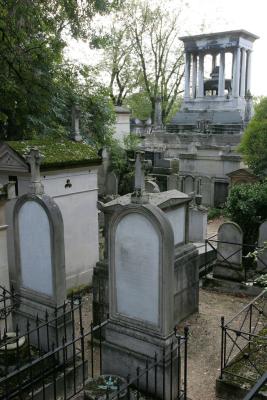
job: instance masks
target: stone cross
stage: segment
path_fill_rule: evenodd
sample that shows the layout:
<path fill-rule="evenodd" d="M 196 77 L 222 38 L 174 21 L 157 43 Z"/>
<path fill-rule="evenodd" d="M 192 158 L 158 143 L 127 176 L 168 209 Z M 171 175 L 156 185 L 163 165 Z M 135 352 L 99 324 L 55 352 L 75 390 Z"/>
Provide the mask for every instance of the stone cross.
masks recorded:
<path fill-rule="evenodd" d="M 158 130 L 162 129 L 162 98 L 159 96 L 156 97 L 155 107 L 154 124 L 154 130 Z"/>
<path fill-rule="evenodd" d="M 72 106 L 72 135 L 74 140 L 79 142 L 80 140 L 81 142 L 82 138 L 80 134 L 80 126 L 79 128 L 80 122 L 80 117 L 81 111 L 78 105 L 76 104 Z"/>
<path fill-rule="evenodd" d="M 135 191 L 141 191 L 143 190 L 145 186 L 145 182 L 144 177 L 145 177 L 144 170 L 144 154 L 140 152 L 137 152 L 136 154 L 135 169 Z"/>
<path fill-rule="evenodd" d="M 29 153 L 26 157 L 26 159 L 30 166 L 31 176 L 31 180 L 30 189 L 31 193 L 38 195 L 40 195 L 44 194 L 44 188 L 42 182 L 41 184 L 40 168 L 41 162 L 43 157 L 40 154 L 39 150 L 36 148 L 31 148 L 30 152 Z"/>
<path fill-rule="evenodd" d="M 135 170 L 135 181 L 134 192 L 132 197 L 132 201 L 134 202 L 143 203 L 148 201 L 147 197 L 144 192 L 145 192 L 145 170 L 151 163 L 151 161 L 147 160 L 145 160 L 144 155 L 145 157 L 144 152 L 140 151 L 138 151 L 137 153 L 136 151 Z"/>

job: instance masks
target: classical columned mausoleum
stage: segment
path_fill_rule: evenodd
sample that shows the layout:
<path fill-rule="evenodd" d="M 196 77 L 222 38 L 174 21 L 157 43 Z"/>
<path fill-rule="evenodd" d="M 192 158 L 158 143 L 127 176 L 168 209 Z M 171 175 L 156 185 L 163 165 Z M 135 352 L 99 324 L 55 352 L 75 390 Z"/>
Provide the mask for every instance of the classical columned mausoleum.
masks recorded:
<path fill-rule="evenodd" d="M 243 132 L 253 113 L 251 90 L 251 78 L 252 74 L 251 65 L 253 45 L 258 36 L 243 30 L 236 30 L 223 32 L 181 37 L 184 44 L 185 64 L 184 87 L 184 98 L 180 109 L 167 126 L 165 130 L 155 131 L 144 139 L 144 147 L 148 152 L 163 150 L 165 159 L 179 158 L 179 184 L 178 189 L 187 193 L 194 192 L 202 195 L 204 204 L 217 206 L 224 203 L 228 193 L 229 173 L 242 168 L 242 158 L 236 151 L 240 142 Z"/>
<path fill-rule="evenodd" d="M 216 96 L 224 98 L 225 95 L 232 95 L 233 98 L 243 97 L 251 91 L 251 60 L 252 46 L 257 36 L 243 30 L 204 35 L 190 36 L 179 38 L 184 42 L 185 50 L 185 89 L 184 94 L 185 100 L 197 98 L 203 98 L 207 89 L 212 91 L 212 95 L 214 95 L 214 88 L 216 92 Z M 209 81 L 204 80 L 205 60 L 207 55 L 211 55 L 212 63 L 211 75 L 215 72 L 218 65 L 218 86 L 215 81 L 213 87 L 208 86 Z M 231 61 L 232 79 L 225 80 L 225 68 L 226 54 L 231 55 Z M 220 40 L 214 43 L 217 37 Z"/>

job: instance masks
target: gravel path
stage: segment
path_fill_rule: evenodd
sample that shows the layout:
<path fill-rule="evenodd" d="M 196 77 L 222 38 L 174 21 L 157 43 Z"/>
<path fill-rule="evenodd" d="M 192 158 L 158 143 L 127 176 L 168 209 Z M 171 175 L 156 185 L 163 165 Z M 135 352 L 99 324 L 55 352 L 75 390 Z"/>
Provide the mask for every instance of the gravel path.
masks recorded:
<path fill-rule="evenodd" d="M 216 379 L 219 375 L 220 367 L 220 346 L 221 340 L 220 319 L 223 315 L 227 321 L 232 317 L 248 303 L 252 299 L 248 298 L 242 298 L 229 295 L 211 292 L 201 289 L 200 294 L 199 313 L 194 314 L 180 325 L 188 324 L 190 332 L 188 351 L 188 394 L 190 399 L 195 400 L 213 400 L 217 399 L 215 392 L 215 385 Z"/>
<path fill-rule="evenodd" d="M 195 400 L 217 400 L 215 393 L 215 383 L 220 371 L 220 346 L 221 337 L 220 322 L 221 316 L 225 316 L 226 321 L 232 317 L 247 304 L 252 299 L 247 297 L 240 297 L 212 292 L 200 288 L 200 293 L 199 312 L 194 314 L 182 323 L 179 328 L 182 330 L 185 325 L 189 326 L 190 332 L 188 350 L 188 394 L 190 399 Z M 92 295 L 91 293 L 83 297 L 83 314 L 84 326 L 88 327 L 92 317 Z M 207 237 L 215 235 L 224 218 L 218 218 L 208 222 Z"/>

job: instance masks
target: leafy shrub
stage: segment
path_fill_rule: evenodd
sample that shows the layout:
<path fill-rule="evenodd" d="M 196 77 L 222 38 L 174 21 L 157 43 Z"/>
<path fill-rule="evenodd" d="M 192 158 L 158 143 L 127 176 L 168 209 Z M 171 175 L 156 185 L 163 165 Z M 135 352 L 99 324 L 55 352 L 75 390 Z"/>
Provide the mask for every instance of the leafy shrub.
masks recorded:
<path fill-rule="evenodd" d="M 120 142 L 114 139 L 113 139 L 110 147 L 111 153 L 111 166 L 112 170 L 116 173 L 119 179 L 119 194 L 122 195 L 129 193 L 133 191 L 134 171 L 134 163 L 129 161 L 129 159 L 134 159 L 135 152 L 139 146 L 140 140 L 137 136 L 130 134 L 124 138 L 124 146 L 122 146 Z"/>
<path fill-rule="evenodd" d="M 222 215 L 222 209 L 216 208 L 210 208 L 208 212 L 208 220 L 210 220 L 218 218 Z"/>
<path fill-rule="evenodd" d="M 244 234 L 244 243 L 248 244 L 252 244 L 256 243 L 258 235 L 258 229 L 261 222 L 267 218 L 267 179 L 263 183 L 243 184 L 233 186 L 229 194 L 226 204 L 225 214 L 233 221 L 240 225 Z"/>

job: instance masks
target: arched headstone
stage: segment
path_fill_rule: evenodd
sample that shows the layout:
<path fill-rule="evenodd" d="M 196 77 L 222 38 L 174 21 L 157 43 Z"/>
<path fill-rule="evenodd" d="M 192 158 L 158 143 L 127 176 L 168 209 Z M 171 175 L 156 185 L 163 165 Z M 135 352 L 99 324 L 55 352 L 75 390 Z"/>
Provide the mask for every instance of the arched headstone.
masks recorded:
<path fill-rule="evenodd" d="M 147 180 L 146 182 L 145 180 L 145 192 L 148 193 L 159 193 L 160 191 L 159 187 L 156 182 L 155 182 L 151 180 Z"/>
<path fill-rule="evenodd" d="M 202 204 L 205 205 L 210 206 L 211 204 L 211 181 L 209 177 L 203 176 L 202 178 L 201 176 L 200 187 L 200 193 L 202 196 Z"/>
<path fill-rule="evenodd" d="M 14 288 L 20 295 L 22 299 L 18 308 L 14 310 L 13 315 L 14 323 L 18 325 L 21 335 L 25 332 L 28 322 L 32 326 L 36 326 L 36 317 L 37 313 L 40 321 L 44 321 L 47 315 L 55 315 L 55 309 L 57 309 L 57 315 L 59 318 L 63 310 L 62 306 L 66 299 L 65 251 L 64 246 L 64 236 L 62 216 L 58 206 L 51 197 L 44 195 L 27 194 L 18 198 L 14 207 L 14 225 L 13 230 L 15 243 L 16 277 L 14 283 Z M 64 327 L 60 324 L 49 324 L 49 336 L 51 343 L 55 343 L 64 337 L 70 337 L 71 319 L 67 319 Z M 36 344 L 45 350 L 49 349 L 49 344 L 43 329 L 40 328 L 40 332 L 39 338 L 35 335 L 31 338 L 31 342 Z M 70 356 L 71 352 L 67 355 Z"/>
<path fill-rule="evenodd" d="M 214 276 L 222 278 L 231 280 L 240 281 L 244 280 L 244 270 L 242 264 L 242 257 L 243 235 L 242 229 L 239 226 L 239 225 L 233 222 L 225 222 L 219 227 L 218 232 L 217 255 L 217 260 L 216 265 L 214 269 Z"/>
<path fill-rule="evenodd" d="M 194 178 L 190 175 L 189 175 L 184 178 L 184 184 L 183 182 L 184 188 L 183 192 L 188 194 L 189 193 L 194 192 Z"/>
<path fill-rule="evenodd" d="M 257 268 L 258 272 L 262 272 L 263 274 L 267 274 L 267 250 L 265 242 L 267 242 L 267 220 L 266 220 L 260 225 L 259 230 L 258 245 L 261 249 L 258 254 L 257 261 Z"/>
<path fill-rule="evenodd" d="M 173 334 L 174 316 L 174 299 L 173 295 L 174 269 L 174 240 L 171 225 L 163 212 L 157 207 L 147 203 L 143 205 L 133 203 L 121 207 L 117 207 L 109 223 L 109 247 L 110 251 L 109 260 L 110 315 L 111 321 L 106 330 L 105 344 L 103 352 L 103 371 L 124 376 L 126 373 L 133 374 L 137 365 L 144 367 L 146 359 L 152 360 L 151 356 L 156 353 L 160 355 L 163 347 L 168 348 L 170 339 Z M 157 395 L 162 399 L 169 390 L 166 384 L 165 392 L 163 396 L 163 387 L 159 388 Z M 163 369 L 159 367 L 157 372 L 159 381 L 163 379 Z M 149 378 L 148 385 L 150 389 L 154 386 L 154 379 Z M 145 382 L 140 380 L 140 388 L 145 388 Z M 170 367 L 166 365 L 166 371 L 170 372 Z"/>
<path fill-rule="evenodd" d="M 14 210 L 14 225 L 15 239 L 16 261 L 18 276 L 16 285 L 21 294 L 27 298 L 36 297 L 40 303 L 48 304 L 61 305 L 64 301 L 66 293 L 65 274 L 64 237 L 62 216 L 59 208 L 52 198 L 45 195 L 39 196 L 32 194 L 27 194 L 20 197 L 17 201 Z"/>

